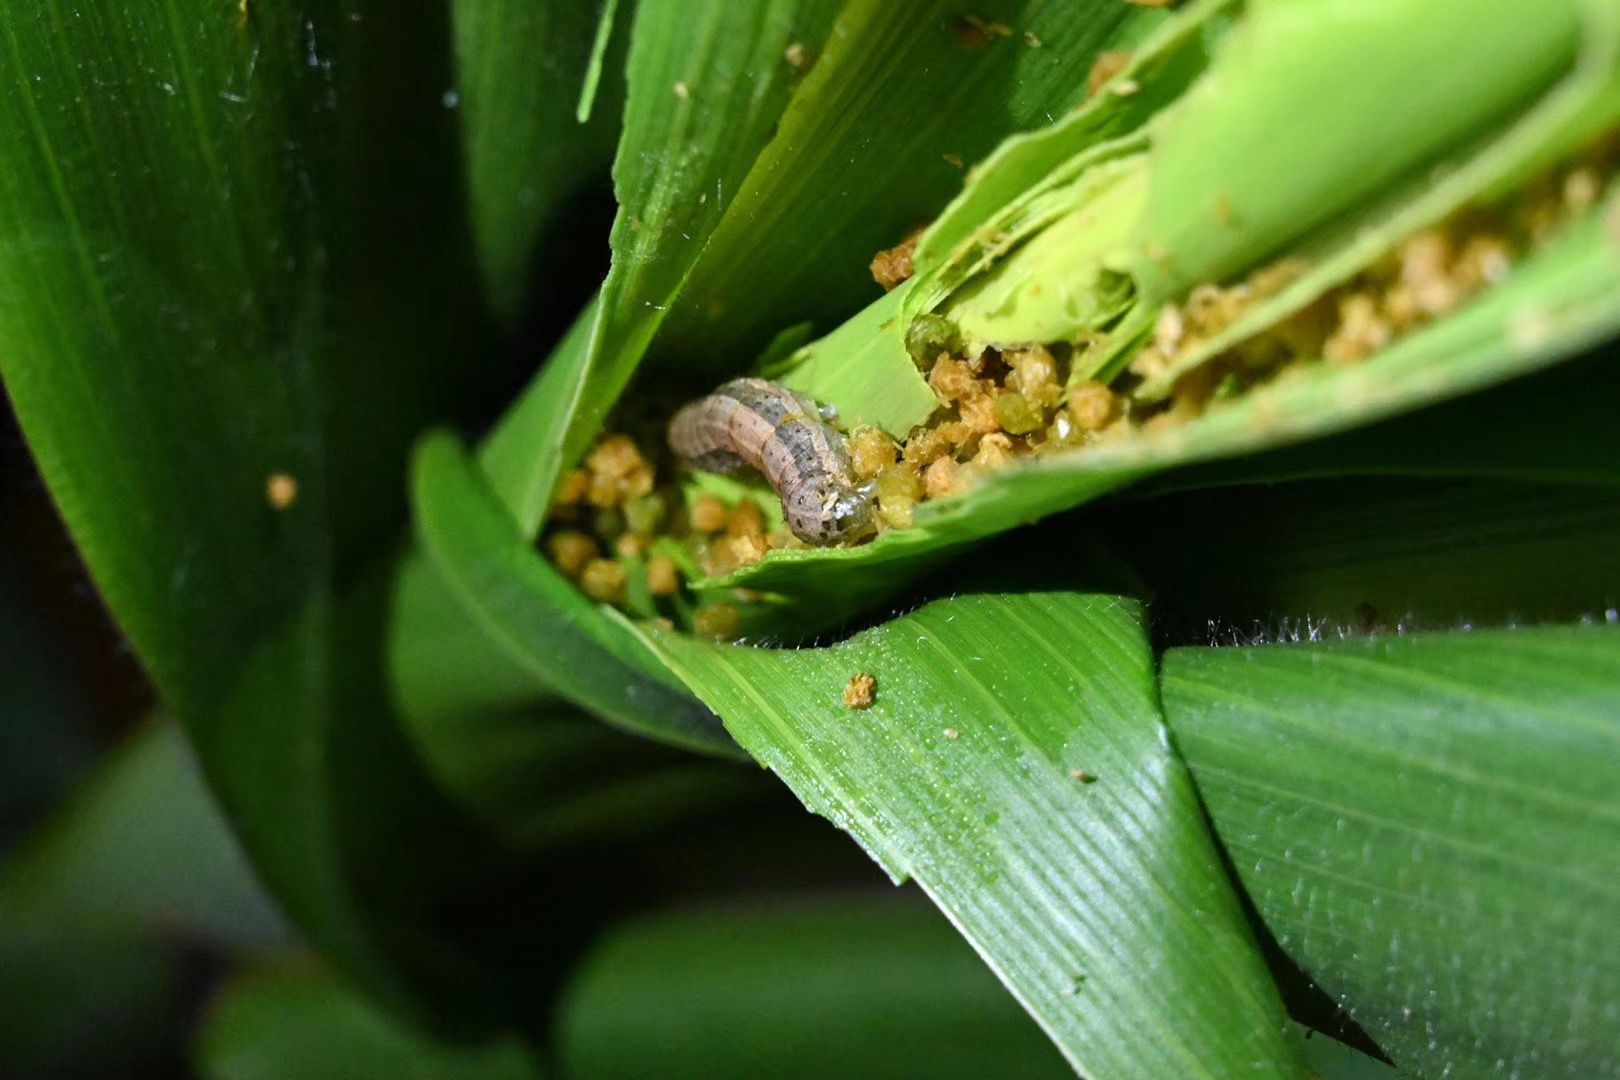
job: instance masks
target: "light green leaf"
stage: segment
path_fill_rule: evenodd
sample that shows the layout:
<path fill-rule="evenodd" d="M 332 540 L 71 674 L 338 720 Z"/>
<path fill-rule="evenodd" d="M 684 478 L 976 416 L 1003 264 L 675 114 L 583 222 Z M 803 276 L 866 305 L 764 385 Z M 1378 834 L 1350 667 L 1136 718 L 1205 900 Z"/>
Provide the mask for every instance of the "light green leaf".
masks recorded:
<path fill-rule="evenodd" d="M 1072 1076 L 1059 1055 L 946 921 L 924 906 L 860 899 L 788 898 L 774 903 L 683 913 L 630 925 L 606 938 L 585 960 L 566 993 L 556 1022 L 559 1056 L 569 1076 L 582 1080 L 629 1080 L 655 1074 L 668 1080 L 742 1080 L 767 1075 L 784 1080 L 819 1080 L 828 1076 L 962 1078 Z"/>
<path fill-rule="evenodd" d="M 536 539 L 560 477 L 583 453 L 596 432 L 570 426 L 568 420 L 589 356 L 591 337 L 597 320 L 598 304 L 594 302 L 579 315 L 553 353 L 479 449 L 479 462 L 493 491 L 517 523 L 520 532 L 530 540 Z"/>
<path fill-rule="evenodd" d="M 914 878 L 946 913 L 1075 1066 L 1092 1075 L 1211 1076 L 1234 1071 L 1284 1077 L 1299 1074 L 1298 1047 L 1209 839 L 1187 777 L 1164 741 L 1140 606 L 1116 596 L 1031 592 L 1007 596 L 974 595 L 941 601 L 826 649 L 778 651 L 715 645 L 660 632 L 651 641 L 674 670 L 725 719 L 734 737 L 789 785 L 807 806 L 845 829 L 896 879 Z M 845 685 L 859 672 L 876 677 L 876 702 L 863 712 L 842 706 Z"/>
<path fill-rule="evenodd" d="M 1620 939 L 1612 932 L 1620 907 L 1620 817 L 1613 794 L 1620 783 L 1620 629 L 1597 626 L 1387 638 L 1330 645 L 1171 650 L 1164 659 L 1163 686 L 1167 716 L 1233 864 L 1278 942 L 1403 1066 L 1420 1075 L 1606 1076 L 1619 1068 Z"/>
<path fill-rule="evenodd" d="M 824 338 L 797 351 L 787 362 L 793 365 L 781 378 L 782 383 L 822 401 L 840 400 L 846 403 L 838 418 L 845 427 L 873 426 L 883 429 L 896 438 L 904 438 L 921 419 L 927 417 L 938 405 L 933 393 L 922 379 L 899 334 L 893 332 L 907 289 L 901 286 L 873 304 Z"/>
<path fill-rule="evenodd" d="M 594 105 L 609 44 L 612 40 L 616 17 L 618 0 L 603 0 L 598 20 L 590 58 L 582 85 L 576 111 L 576 119 L 582 125 L 589 121 Z"/>
<path fill-rule="evenodd" d="M 409 847 L 388 831 L 417 829 L 443 811 L 378 712 L 366 706 L 378 626 L 336 600 L 399 525 L 403 451 L 427 417 L 447 404 L 456 342 L 478 337 L 450 114 L 442 107 L 449 43 L 442 12 L 374 2 L 208 4 L 184 14 L 173 4 L 136 0 L 67 8 L 7 3 L 0 20 L 0 340 L 0 373 L 48 486 L 108 606 L 197 747 L 207 776 L 265 878 L 296 923 L 349 970 L 380 986 L 397 980 L 392 950 L 371 933 L 377 910 L 428 890 L 389 890 L 376 879 Z M 266 504 L 267 478 L 280 472 L 298 483 L 297 502 L 280 512 Z M 367 772 L 344 776 L 363 747 Z"/>
<path fill-rule="evenodd" d="M 1315 227 L 1372 196 L 1533 101 L 1573 65 L 1580 39 L 1580 0 L 1548 0 L 1529 11 L 1520 0 L 1479 0 L 1466 6 L 1394 0 L 1370 8 L 1363 0 L 1322 0 L 1314 4 L 1259 3 L 1226 39 L 1208 78 L 1200 80 L 1155 130 L 1151 195 L 1141 217 L 1140 247 L 1168 252 L 1159 265 L 1149 257 L 1138 266 L 1138 282 L 1151 303 L 1173 299 L 1198 282 L 1219 282 L 1273 255 Z"/>
<path fill-rule="evenodd" d="M 531 1052 L 515 1038 L 507 1037 L 480 1044 L 458 1045 L 413 1028 L 382 1010 L 311 963 L 285 963 L 277 967 L 262 967 L 234 980 L 212 1006 L 195 1049 L 196 1071 L 207 1080 L 277 1080 L 288 1077 L 316 1080 L 536 1080 L 545 1074 Z"/>

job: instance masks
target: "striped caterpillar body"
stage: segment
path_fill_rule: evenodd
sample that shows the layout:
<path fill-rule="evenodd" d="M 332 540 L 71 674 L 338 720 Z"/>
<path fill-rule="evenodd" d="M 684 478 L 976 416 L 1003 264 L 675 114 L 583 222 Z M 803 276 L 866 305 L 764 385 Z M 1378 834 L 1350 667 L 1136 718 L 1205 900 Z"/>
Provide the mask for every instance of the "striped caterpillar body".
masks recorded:
<path fill-rule="evenodd" d="M 760 378 L 741 378 L 726 383 L 711 394 L 680 409 L 668 428 L 669 447 L 695 469 L 725 474 L 749 467 L 759 471 L 781 498 L 785 520 L 794 534 L 809 544 L 828 545 L 861 538 L 875 530 L 869 496 L 854 484 L 846 437 L 823 420 L 819 405 L 812 399 Z"/>

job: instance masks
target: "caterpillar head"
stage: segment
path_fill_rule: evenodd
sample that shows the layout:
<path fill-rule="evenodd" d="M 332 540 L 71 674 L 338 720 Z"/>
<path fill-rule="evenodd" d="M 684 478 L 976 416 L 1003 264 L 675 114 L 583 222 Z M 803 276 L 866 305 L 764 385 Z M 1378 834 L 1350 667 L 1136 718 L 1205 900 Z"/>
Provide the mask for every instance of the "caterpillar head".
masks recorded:
<path fill-rule="evenodd" d="M 808 544 L 825 546 L 856 541 L 874 533 L 876 528 L 870 492 L 841 485 L 806 485 L 784 501 L 785 519 L 793 533 Z"/>

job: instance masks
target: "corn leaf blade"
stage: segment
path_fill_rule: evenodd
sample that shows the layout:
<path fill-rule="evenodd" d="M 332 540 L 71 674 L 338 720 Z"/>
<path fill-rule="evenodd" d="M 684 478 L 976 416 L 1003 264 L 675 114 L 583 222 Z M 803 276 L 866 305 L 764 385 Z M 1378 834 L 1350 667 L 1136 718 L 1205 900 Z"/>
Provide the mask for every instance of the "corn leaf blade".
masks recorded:
<path fill-rule="evenodd" d="M 1620 905 L 1620 821 L 1613 796 L 1620 769 L 1615 686 L 1620 685 L 1620 631 L 1602 626 L 1427 635 L 1329 645 L 1170 650 L 1162 678 L 1167 716 L 1240 878 L 1281 945 L 1351 1012 L 1398 1063 L 1420 1075 L 1508 1073 L 1592 1076 L 1614 1072 L 1620 1037 L 1612 1007 L 1620 987 L 1620 949 L 1611 928 Z"/>
<path fill-rule="evenodd" d="M 453 436 L 443 433 L 427 437 L 418 449 L 412 481 L 418 538 L 446 585 L 457 595 L 464 611 L 480 624 L 483 639 L 499 643 L 508 663 L 530 670 L 539 687 L 548 687 L 631 731 L 693 749 L 734 752 L 712 716 L 677 685 L 643 644 L 619 622 L 607 618 L 530 543 L 483 480 L 482 473 Z"/>
<path fill-rule="evenodd" d="M 847 830 L 895 879 L 914 878 L 947 914 L 1076 1067 L 1096 1075 L 1204 1076 L 1240 1068 L 1262 1075 L 1298 1075 L 1299 1049 L 1206 834 L 1185 775 L 1162 739 L 1140 606 L 1106 595 L 1030 593 L 968 596 L 936 603 L 829 648 L 785 652 L 715 645 L 659 632 L 650 641 L 675 671 L 725 719 L 735 739 L 788 784 L 808 807 Z M 862 712 L 841 706 L 845 685 L 859 672 L 876 677 L 876 702 Z"/>
<path fill-rule="evenodd" d="M 210 784 L 286 912 L 350 974 L 381 990 L 411 981 L 393 926 L 402 895 L 377 880 L 402 870 L 389 830 L 444 825 L 444 803 L 424 782 L 382 710 L 369 708 L 377 674 L 368 664 L 379 623 L 347 590 L 364 591 L 368 562 L 399 523 L 398 464 L 421 423 L 447 405 L 452 326 L 478 336 L 449 119 L 442 105 L 449 28 L 427 9 L 403 17 L 380 3 L 213 4 L 184 16 L 174 5 L 141 1 L 68 10 L 10 3 L 0 18 L 0 141 L 9 164 L 0 176 L 0 373 L 48 486 L 107 604 L 197 748 Z"/>

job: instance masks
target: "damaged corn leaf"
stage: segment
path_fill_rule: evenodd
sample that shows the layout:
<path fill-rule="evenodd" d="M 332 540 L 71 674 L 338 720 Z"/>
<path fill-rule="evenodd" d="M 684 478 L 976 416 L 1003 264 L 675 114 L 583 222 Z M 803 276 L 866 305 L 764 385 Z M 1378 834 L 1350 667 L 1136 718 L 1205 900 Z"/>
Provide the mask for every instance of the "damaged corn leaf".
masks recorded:
<path fill-rule="evenodd" d="M 1473 203 L 1507 194 L 1506 186 L 1531 179 L 1592 140 L 1595 131 L 1611 130 L 1620 114 L 1620 10 L 1594 4 L 1562 11 L 1556 3 L 1534 24 L 1548 37 L 1528 39 L 1541 47 L 1525 58 L 1563 57 L 1558 46 L 1567 44 L 1571 65 L 1514 121 L 1434 163 L 1415 179 L 1380 194 L 1369 209 L 1352 214 L 1296 247 L 1291 256 L 1298 275 L 1201 343 L 1180 349 L 1163 371 L 1148 375 L 1136 396 L 1147 401 L 1163 399 L 1181 378 L 1305 308 L 1332 287 L 1350 279 L 1421 230 L 1431 228 Z M 1179 119 L 1176 130 L 1191 135 L 1166 141 L 1162 202 L 1167 209 L 1149 216 L 1158 232 L 1144 241 L 1145 247 L 1177 252 L 1180 287 L 1201 280 L 1219 280 L 1226 263 L 1250 259 L 1253 250 L 1238 244 L 1236 235 L 1249 233 L 1248 217 L 1224 191 L 1202 196 L 1224 223 L 1175 222 L 1175 195 L 1194 187 L 1197 171 L 1208 168 L 1206 136 L 1211 128 L 1229 131 L 1239 123 L 1240 88 L 1228 88 L 1227 102 L 1212 94 L 1188 104 L 1188 117 Z M 1413 303 L 1427 314 L 1441 314 L 1456 298 L 1444 279 L 1422 281 L 1403 266 Z M 1233 190 L 1252 190 L 1260 173 L 1248 166 L 1229 173 Z M 1521 63 L 1521 79 L 1535 81 L 1535 64 Z M 1262 236 L 1286 232 L 1282 221 L 1261 228 Z M 1580 15 L 1585 33 L 1574 39 L 1572 22 Z M 1487 274 L 1507 270 L 1498 261 L 1486 266 Z M 1531 235 L 1545 226 L 1532 220 L 1528 224 Z M 1411 111 L 1429 120 L 1427 111 Z"/>
<path fill-rule="evenodd" d="M 1620 680 L 1620 630 L 1610 625 L 1428 635 L 1327 645 L 1170 650 L 1164 660 L 1165 713 L 1239 877 L 1279 944 L 1346 1008 L 1398 1064 L 1418 1075 L 1606 1076 L 1619 1069 L 1620 942 L 1612 931 L 1620 909 L 1620 820 L 1613 794 L 1620 783 L 1620 729 L 1614 688 Z"/>
<path fill-rule="evenodd" d="M 1508 280 L 1456 314 L 1412 334 L 1353 368 L 1316 365 L 1243 396 L 1183 425 L 1085 449 L 1013 461 L 961 495 L 919 504 L 912 527 L 885 532 L 867 546 L 779 552 L 729 578 L 726 582 L 788 595 L 849 595 L 870 598 L 893 588 L 900 578 L 950 550 L 1022 523 L 1078 505 L 1148 475 L 1191 462 L 1231 456 L 1345 429 L 1550 365 L 1620 330 L 1620 261 L 1605 223 L 1607 209 L 1584 214 L 1561 238 L 1520 265 Z"/>
<path fill-rule="evenodd" d="M 1089 93 L 1085 71 L 1101 56 L 1117 58 L 1170 16 L 1166 11 L 1123 3 L 1084 4 L 1065 0 L 989 0 L 965 7 L 957 0 L 893 3 L 888 0 L 858 0 L 845 4 L 821 53 L 809 42 L 795 42 L 785 56 L 801 82 L 777 132 L 726 206 L 726 213 L 687 281 L 655 349 L 662 358 L 715 380 L 735 371 L 779 327 L 802 320 L 816 320 L 824 330 L 859 309 L 875 290 L 862 268 L 876 251 L 895 245 L 938 212 L 961 188 L 963 173 L 1007 136 L 1061 118 Z"/>
<path fill-rule="evenodd" d="M 949 257 L 966 262 L 971 252 L 1006 246 L 1009 239 L 995 228 L 981 228 L 1007 205 L 1067 166 L 1083 153 L 1106 156 L 1108 150 L 1098 150 L 1137 131 L 1167 105 L 1173 103 L 1208 66 L 1213 49 L 1242 5 L 1235 0 L 1199 0 L 1162 25 L 1133 51 L 1121 50 L 1096 57 L 1086 81 L 1087 100 L 1046 127 L 1007 139 L 975 169 L 970 181 L 920 238 L 915 254 L 915 267 L 922 274 L 936 269 Z M 937 301 L 947 294 L 939 293 L 930 298 Z"/>
<path fill-rule="evenodd" d="M 1300 1050 L 1202 820 L 1195 793 L 1164 739 L 1157 706 L 1153 662 L 1137 602 L 1118 596 L 1030 592 L 1007 595 L 969 595 L 941 601 L 826 649 L 778 651 L 714 644 L 653 630 L 648 640 L 687 684 L 725 719 L 733 736 L 814 810 L 848 831 L 896 880 L 915 879 L 948 915 L 1077 1069 L 1097 1076 L 1299 1076 Z"/>
<path fill-rule="evenodd" d="M 787 104 L 793 71 L 784 54 L 794 41 L 819 49 L 836 12 L 833 0 L 775 0 L 742 6 L 715 0 L 694 3 L 639 4 L 631 29 L 626 112 L 613 176 L 620 209 L 610 237 L 614 262 L 602 290 L 576 380 L 557 389 L 567 397 L 562 445 L 577 453 L 599 429 L 631 378 L 700 251 L 725 211 L 727 192 L 736 190 Z M 571 456 L 553 466 L 558 469 L 574 463 Z"/>
<path fill-rule="evenodd" d="M 1179 338 L 1190 347 L 1197 311 L 1148 303 L 1165 279 L 1111 260 L 1134 246 L 1163 199 L 1156 186 L 1167 175 L 1192 202 L 1199 182 L 1213 199 L 1232 178 L 1185 166 L 1160 173 L 1160 157 L 1175 165 L 1187 113 L 1231 108 L 1226 55 L 1248 37 L 1295 33 L 1328 47 L 1287 18 L 1271 26 L 1269 8 L 1225 34 L 1213 65 L 1179 103 L 1153 113 L 1146 126 L 1088 146 L 911 283 L 894 335 L 935 334 L 922 356 L 942 410 L 897 449 L 901 465 L 918 474 L 889 530 L 865 547 L 777 553 L 725 581 L 785 594 L 839 590 L 861 602 L 894 585 L 894 572 L 877 581 L 861 567 L 920 568 L 962 544 L 1084 501 L 1152 472 L 1202 459 L 1232 456 L 1353 426 L 1534 370 L 1611 334 L 1620 320 L 1611 203 L 1600 202 L 1610 160 L 1601 137 L 1620 124 L 1620 13 L 1570 0 L 1561 15 L 1538 21 L 1538 34 L 1513 43 L 1494 28 L 1481 41 L 1520 55 L 1519 90 L 1483 112 L 1470 111 L 1398 158 L 1403 168 L 1430 168 L 1458 139 L 1467 144 L 1419 196 L 1392 180 L 1375 206 L 1385 227 L 1371 228 L 1367 214 L 1324 226 L 1302 242 L 1327 270 L 1294 272 L 1265 227 L 1242 258 L 1265 259 L 1276 302 L 1254 308 L 1274 319 L 1234 358 L 1191 374 L 1168 407 L 1153 400 Z M 989 324 L 952 318 L 975 308 L 992 320 L 1008 313 L 1002 279 L 1009 267 L 1026 300 L 1076 280 L 1087 282 L 1082 301 L 1057 306 L 1082 318 L 1066 335 L 1055 331 L 1051 312 L 1017 314 L 1051 342 L 970 341 Z M 840 385 L 840 358 L 813 345 L 789 380 L 843 407 L 857 384 Z M 992 270 L 935 300 L 957 266 L 979 265 L 995 247 L 980 239 L 1030 221 L 1038 226 Z M 1215 32 L 1208 11 L 1199 11 L 1204 32 L 1169 34 L 1149 59 L 1174 72 L 1193 66 Z M 1189 265 L 1227 270 L 1230 238 L 1187 245 Z M 909 394 L 918 378 L 886 350 L 864 347 L 884 359 L 885 383 Z M 1300 305 L 1331 306 L 1330 331 L 1300 332 Z M 1399 246 L 1393 284 L 1354 272 Z M 1304 65 L 1269 91 L 1299 101 L 1314 67 Z M 1055 192 L 1096 196 L 1065 215 L 1050 209 Z M 1101 204 L 1138 223 L 1126 232 L 1091 213 Z M 1359 168 L 1343 144 L 1318 148 L 1345 168 Z M 1001 345 L 999 374 L 985 369 L 984 344 Z M 1114 366 L 1113 387 L 1089 380 L 1099 363 Z M 1030 389 L 1025 363 L 1046 368 L 1045 383 Z M 1030 138 L 1006 150 L 1042 161 Z M 1396 302 L 1420 309 L 1397 329 Z M 1483 117 L 1497 119 L 1490 132 L 1464 137 Z M 1528 238 L 1515 247 L 1494 238 L 1516 229 Z M 1290 277 L 1309 286 L 1303 300 L 1287 292 Z M 974 214 L 944 219 L 959 234 Z M 1462 214 L 1471 198 L 1497 199 Z M 1216 293 L 1216 307 L 1242 290 Z"/>
<path fill-rule="evenodd" d="M 664 33 L 665 46 L 644 45 L 630 55 L 630 106 L 615 176 L 622 209 L 614 231 L 615 268 L 604 289 L 605 303 L 563 348 L 576 370 L 543 372 L 508 416 L 484 458 L 494 485 L 519 506 L 526 531 L 536 531 L 559 473 L 579 459 L 656 333 L 673 342 L 668 351 L 686 367 L 736 371 L 740 350 L 751 355 L 774 329 L 805 314 L 840 317 L 857 308 L 872 284 L 851 269 L 942 205 L 959 183 L 960 170 L 941 156 L 977 155 L 1014 130 L 1062 113 L 1086 91 L 1073 72 L 1105 47 L 1126 45 L 1166 18 L 1166 13 L 1124 5 L 1095 8 L 1050 0 L 997 0 L 968 18 L 947 3 L 926 9 L 865 2 L 847 5 L 828 44 L 829 5 L 807 3 L 761 16 L 752 46 L 731 28 L 719 38 L 738 55 L 689 72 L 707 30 L 690 24 L 725 16 L 722 4 L 695 20 L 672 5 L 638 19 L 682 22 L 678 35 L 662 24 L 635 27 L 636 40 Z M 869 393 L 846 395 L 849 412 L 901 432 L 930 407 L 927 391 L 915 377 L 903 389 L 872 380 Z M 990 94 L 993 86 L 1010 94 L 1007 110 L 950 110 L 940 104 Z M 796 102 L 758 160 L 751 158 L 790 89 Z M 739 66 L 753 82 L 747 95 L 718 74 Z M 780 254 L 794 234 L 798 239 L 794 266 L 784 266 Z M 839 366 L 850 373 L 871 368 L 847 363 L 841 348 Z M 726 300 L 737 289 L 747 290 L 747 303 Z"/>

